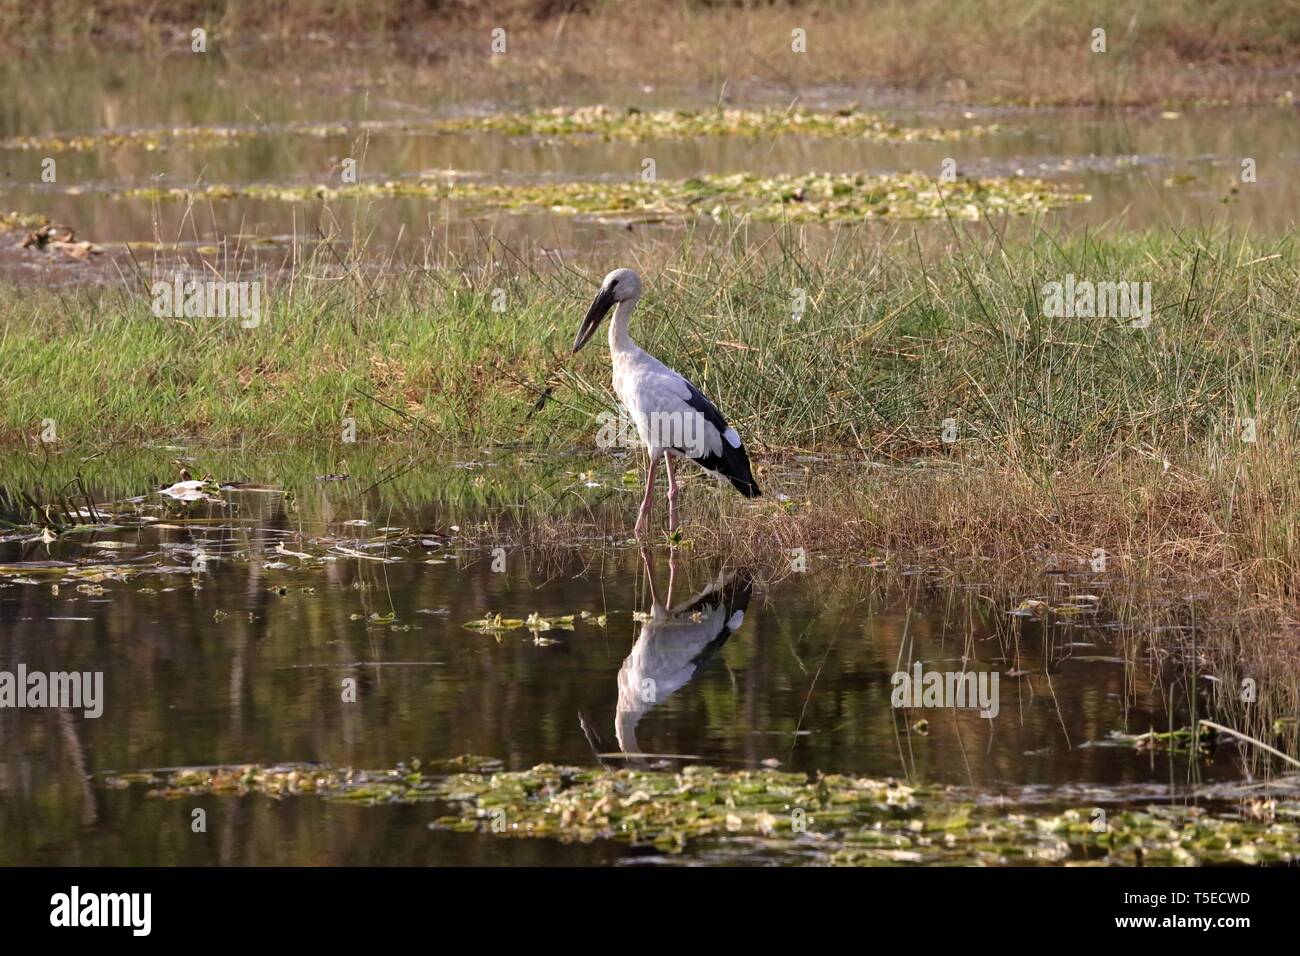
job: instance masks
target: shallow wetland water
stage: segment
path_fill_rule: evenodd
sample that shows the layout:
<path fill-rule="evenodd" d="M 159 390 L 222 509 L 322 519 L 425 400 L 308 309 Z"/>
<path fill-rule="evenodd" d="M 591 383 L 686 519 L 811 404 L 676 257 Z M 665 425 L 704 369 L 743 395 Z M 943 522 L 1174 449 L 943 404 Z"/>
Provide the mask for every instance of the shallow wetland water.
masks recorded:
<path fill-rule="evenodd" d="M 899 135 L 806 135 L 793 128 L 756 135 L 677 133 L 629 137 L 617 133 L 531 134 L 497 122 L 555 103 L 532 103 L 525 97 L 488 104 L 393 94 L 399 82 L 372 93 L 361 80 L 339 90 L 319 88 L 325 78 L 169 60 L 166 85 L 159 84 L 147 64 L 88 63 L 50 87 L 24 89 L 0 121 L 0 209 L 69 225 L 105 252 L 91 261 L 72 262 L 0 245 L 0 274 L 30 282 L 117 281 L 140 266 L 165 272 L 181 261 L 226 273 L 275 273 L 300 261 L 324 240 L 364 250 L 374 264 L 438 262 L 447 253 L 481 252 L 487 234 L 522 251 L 600 263 L 646 241 L 677 241 L 687 222 L 713 227 L 728 198 L 693 206 L 689 214 L 623 206 L 600 193 L 640 181 L 648 158 L 663 189 L 703 176 L 824 174 L 943 176 L 947 160 L 958 178 L 1009 180 L 1028 176 L 1086 201 L 1024 208 L 1072 224 L 1191 228 L 1217 222 L 1245 224 L 1265 233 L 1289 228 L 1298 161 L 1294 109 L 1288 105 L 1241 110 L 1109 112 L 1073 110 L 875 108 L 872 90 L 826 89 L 801 98 L 796 107 L 809 112 L 868 111 Z M 719 98 L 696 91 L 605 88 L 600 95 L 572 91 L 572 104 L 603 103 L 616 119 L 630 110 L 689 109 L 709 118 Z M 588 183 L 596 194 L 565 211 L 537 189 Z M 769 92 L 728 108 L 785 112 L 794 108 L 790 98 Z M 447 199 L 440 183 L 505 191 L 486 200 Z M 1241 190 L 1241 157 L 1252 157 L 1269 188 Z M 901 205 L 871 228 L 886 230 L 916 215 Z M 208 189 L 191 202 L 164 198 L 168 190 Z M 317 188 L 355 191 L 322 203 L 312 195 Z M 58 163 L 55 183 L 38 175 L 46 157 Z M 779 228 L 777 207 L 750 235 Z M 975 218 L 998 207 L 978 203 L 968 211 Z M 948 223 L 920 225 L 947 236 Z M 786 201 L 784 215 L 809 212 Z"/>
<path fill-rule="evenodd" d="M 48 542 L 31 533 L 6 534 L 0 544 L 0 666 L 103 671 L 104 716 L 94 720 L 66 711 L 0 712 L 6 746 L 0 770 L 5 863 L 377 863 L 677 861 L 774 852 L 697 840 L 671 852 L 604 839 L 578 844 L 431 829 L 446 807 L 418 802 L 214 795 L 159 799 L 130 775 L 161 768 L 311 765 L 363 769 L 427 766 L 468 753 L 493 758 L 492 770 L 523 771 L 539 764 L 671 772 L 695 765 L 734 771 L 846 774 L 958 790 L 980 800 L 1066 807 L 1184 804 L 1195 786 L 1236 779 L 1235 747 L 1222 745 L 1198 758 L 1114 736 L 1187 726 L 1190 712 L 1187 683 L 1128 661 L 1105 614 L 1020 625 L 973 586 L 954 588 L 917 570 L 891 582 L 882 568 L 830 565 L 813 557 L 803 572 L 755 574 L 722 556 L 655 547 L 647 558 L 629 541 L 592 534 L 561 547 L 519 547 L 493 515 L 543 489 L 581 502 L 590 515 L 626 508 L 636 494 L 617 464 L 574 458 L 520 466 L 499 452 L 423 463 L 400 488 L 372 483 L 393 471 L 366 467 L 342 481 L 310 476 L 292 487 L 227 489 L 202 502 L 174 503 L 156 490 L 168 481 L 166 453 L 157 453 L 90 491 L 108 523 Z M 918 662 L 928 670 L 1000 671 L 999 713 L 892 707 L 893 674 Z M 208 836 L 160 824 L 197 806 L 223 820 Z M 237 473 L 258 475 L 263 461 Z"/>

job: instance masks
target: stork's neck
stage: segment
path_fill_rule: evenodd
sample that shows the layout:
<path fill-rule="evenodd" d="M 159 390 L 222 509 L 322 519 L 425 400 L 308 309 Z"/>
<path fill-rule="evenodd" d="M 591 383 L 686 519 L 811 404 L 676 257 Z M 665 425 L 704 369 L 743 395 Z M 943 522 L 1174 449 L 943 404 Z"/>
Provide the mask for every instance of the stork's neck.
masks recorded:
<path fill-rule="evenodd" d="M 638 298 L 632 298 L 617 303 L 609 329 L 609 345 L 611 354 L 633 351 L 639 347 L 631 338 L 628 329 L 630 317 L 637 303 Z"/>

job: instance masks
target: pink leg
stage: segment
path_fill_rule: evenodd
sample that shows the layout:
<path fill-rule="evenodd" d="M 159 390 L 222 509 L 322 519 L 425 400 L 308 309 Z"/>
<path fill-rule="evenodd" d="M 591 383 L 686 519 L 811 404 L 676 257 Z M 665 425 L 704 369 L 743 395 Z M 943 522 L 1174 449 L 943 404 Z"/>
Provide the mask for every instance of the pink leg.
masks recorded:
<path fill-rule="evenodd" d="M 634 530 L 635 536 L 639 538 L 643 535 L 651 510 L 658 459 L 652 457 L 649 466 L 645 494 L 639 510 L 638 517 Z"/>
<path fill-rule="evenodd" d="M 677 506 L 679 490 L 675 480 L 671 454 L 665 454 L 665 465 L 667 473 L 668 485 L 667 495 L 669 508 L 669 514 L 668 529 L 670 533 L 676 531 L 678 526 L 678 510 Z"/>

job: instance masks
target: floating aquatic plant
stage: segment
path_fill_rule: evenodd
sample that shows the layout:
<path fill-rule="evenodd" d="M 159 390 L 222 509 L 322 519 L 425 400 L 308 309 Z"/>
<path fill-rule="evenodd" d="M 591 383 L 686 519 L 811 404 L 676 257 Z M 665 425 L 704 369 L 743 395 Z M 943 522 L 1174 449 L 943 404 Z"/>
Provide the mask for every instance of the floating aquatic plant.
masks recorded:
<path fill-rule="evenodd" d="M 26 213 L 15 211 L 0 212 L 0 231 L 23 229 L 33 229 L 48 225 L 48 217 L 40 214 Z"/>
<path fill-rule="evenodd" d="M 1181 753 L 1202 753 L 1207 751 L 1215 736 L 1212 730 L 1201 730 L 1191 727 L 1186 727 L 1164 732 L 1158 732 L 1153 729 L 1144 734 L 1133 734 L 1120 731 L 1110 731 L 1109 738 L 1118 743 L 1131 745 L 1138 751 Z"/>
<path fill-rule="evenodd" d="M 701 217 L 813 222 L 947 218 L 978 219 L 986 215 L 1021 215 L 1038 213 L 1091 198 L 1036 178 L 968 178 L 945 184 L 921 173 L 772 175 L 738 174 L 705 176 L 686 180 L 515 184 L 483 183 L 444 177 L 375 182 L 340 186 L 210 185 L 193 188 L 143 188 L 105 194 L 119 198 L 179 201 L 249 199 L 292 202 L 344 199 L 418 197 L 459 201 L 473 207 L 510 209 L 539 208 L 555 213 L 611 219 L 647 221 Z"/>
<path fill-rule="evenodd" d="M 209 478 L 202 479 L 184 479 L 160 490 L 160 494 L 175 500 L 186 502 L 197 501 L 219 501 L 220 486 Z"/>
<path fill-rule="evenodd" d="M 848 108 L 828 112 L 785 108 L 688 110 L 645 110 L 597 105 L 423 120 L 368 120 L 351 123 L 293 122 L 262 127 L 202 125 L 11 136 L 0 141 L 0 149 L 37 150 L 49 153 L 134 148 L 152 151 L 174 148 L 207 148 L 261 135 L 292 135 L 321 138 L 369 133 L 425 134 L 476 133 L 553 138 L 594 136 L 610 140 L 633 141 L 725 136 L 759 138 L 787 135 L 863 140 L 871 142 L 947 142 L 987 135 L 1002 130 L 995 124 L 946 127 L 905 125 L 879 114 Z"/>
<path fill-rule="evenodd" d="M 789 135 L 866 140 L 873 142 L 943 142 L 986 135 L 1000 130 L 997 125 L 953 127 L 908 127 L 882 115 L 850 108 L 834 111 L 775 108 L 756 109 L 662 110 L 618 109 L 602 105 L 573 108 L 564 107 L 519 113 L 464 117 L 440 122 L 448 130 L 548 137 L 596 136 L 619 140 L 647 140 L 726 136 L 757 138 Z"/>
<path fill-rule="evenodd" d="M 782 854 L 809 862 L 846 865 L 1058 863 L 1080 859 L 1113 864 L 1286 863 L 1300 858 L 1300 828 L 1295 801 L 1270 800 L 1266 812 L 1244 812 L 1221 800 L 1194 806 L 1115 806 L 1103 815 L 1096 808 L 1017 803 L 1015 813 L 952 788 L 911 786 L 900 782 L 842 775 L 811 776 L 771 769 L 731 771 L 696 765 L 678 771 L 537 766 L 529 770 L 506 772 L 488 758 L 464 757 L 435 764 L 369 771 L 310 766 L 206 768 L 114 775 L 107 782 L 114 787 L 146 786 L 154 797 L 178 798 L 215 793 L 285 797 L 310 793 L 331 800 L 372 804 L 433 802 L 453 809 L 433 822 L 435 828 L 577 842 L 616 840 L 676 853 L 689 848 L 732 846 L 735 853 Z"/>
<path fill-rule="evenodd" d="M 534 633 L 555 629 L 573 630 L 575 618 L 572 614 L 547 617 L 533 611 L 527 619 L 505 618 L 499 613 L 493 614 L 489 612 L 482 618 L 466 622 L 463 626 L 469 629 L 495 633 L 526 628 Z"/>
<path fill-rule="evenodd" d="M 100 149 L 137 148 L 153 151 L 175 146 L 206 146 L 224 144 L 240 138 L 256 135 L 258 130 L 251 128 L 200 125 L 192 126 L 123 130 L 107 130 L 74 134 L 48 134 L 13 136 L 0 140 L 0 149 L 31 150 L 53 153 L 72 151 L 81 152 Z"/>
<path fill-rule="evenodd" d="M 500 613 L 494 614 L 490 612 L 483 617 L 463 624 L 466 628 L 488 632 L 500 632 L 522 628 L 526 625 L 523 619 L 515 618 L 504 618 Z"/>

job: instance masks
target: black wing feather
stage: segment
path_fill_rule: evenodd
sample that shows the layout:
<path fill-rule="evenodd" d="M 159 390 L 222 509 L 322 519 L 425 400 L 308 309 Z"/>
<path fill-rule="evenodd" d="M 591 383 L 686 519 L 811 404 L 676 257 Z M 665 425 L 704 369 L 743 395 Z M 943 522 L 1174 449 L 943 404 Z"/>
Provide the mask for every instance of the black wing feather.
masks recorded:
<path fill-rule="evenodd" d="M 717 473 L 728 479 L 739 492 L 747 497 L 759 497 L 761 493 L 754 479 L 749 460 L 742 444 L 734 448 L 724 436 L 729 426 L 714 404 L 688 380 L 682 379 L 688 391 L 687 404 L 702 415 L 707 423 L 716 429 L 720 438 L 722 451 L 720 455 L 709 452 L 702 456 L 692 456 L 682 450 L 677 450 L 707 470 Z"/>

